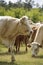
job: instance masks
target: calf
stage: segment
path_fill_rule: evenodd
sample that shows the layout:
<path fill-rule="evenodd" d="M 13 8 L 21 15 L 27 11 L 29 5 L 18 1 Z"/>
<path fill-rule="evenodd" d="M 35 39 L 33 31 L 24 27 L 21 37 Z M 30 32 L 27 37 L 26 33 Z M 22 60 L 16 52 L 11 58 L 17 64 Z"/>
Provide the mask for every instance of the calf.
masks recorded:
<path fill-rule="evenodd" d="M 15 44 L 16 48 L 16 52 L 19 51 L 21 42 L 23 41 L 24 45 L 25 43 L 26 49 L 26 53 L 27 51 L 27 45 L 29 42 L 29 37 L 31 36 L 25 35 L 20 35 L 16 37 Z"/>

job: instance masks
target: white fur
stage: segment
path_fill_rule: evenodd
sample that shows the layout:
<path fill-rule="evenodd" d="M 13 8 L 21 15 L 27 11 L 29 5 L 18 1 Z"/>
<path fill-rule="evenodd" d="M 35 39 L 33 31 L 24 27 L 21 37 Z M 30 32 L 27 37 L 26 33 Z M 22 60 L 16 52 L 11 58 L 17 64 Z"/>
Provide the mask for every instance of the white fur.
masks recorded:
<path fill-rule="evenodd" d="M 41 45 L 43 40 L 43 24 L 39 24 L 39 26 L 35 36 L 36 35 L 34 41 L 32 42 L 32 54 L 36 55 L 35 46 L 36 45 L 37 52 L 39 48 L 38 46 L 40 44 Z M 34 52 L 33 52 L 34 51 Z M 38 52 L 37 53 L 38 53 Z"/>
<path fill-rule="evenodd" d="M 28 18 L 27 16 L 24 16 L 21 18 L 20 19 L 11 17 L 9 16 L 0 16 L 0 39 L 4 45 L 5 43 L 6 46 L 10 46 L 11 48 L 12 61 L 13 59 L 14 61 L 14 56 L 12 50 L 13 52 L 13 48 L 16 36 L 21 35 L 29 35 L 29 34 L 31 30 L 30 25 L 27 23 L 29 23 Z"/>

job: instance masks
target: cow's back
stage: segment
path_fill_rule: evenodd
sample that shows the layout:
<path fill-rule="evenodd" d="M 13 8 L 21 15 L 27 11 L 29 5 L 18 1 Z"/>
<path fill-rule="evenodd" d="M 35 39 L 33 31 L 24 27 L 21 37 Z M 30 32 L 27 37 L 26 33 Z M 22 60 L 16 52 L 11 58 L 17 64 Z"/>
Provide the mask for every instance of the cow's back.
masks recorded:
<path fill-rule="evenodd" d="M 3 16 L 1 17 L 0 18 L 0 36 L 3 37 L 7 38 L 8 37 L 12 35 L 12 33 L 16 33 L 15 30 L 17 29 L 15 29 L 17 25 L 18 21 L 17 18 L 15 18 L 8 16 Z"/>

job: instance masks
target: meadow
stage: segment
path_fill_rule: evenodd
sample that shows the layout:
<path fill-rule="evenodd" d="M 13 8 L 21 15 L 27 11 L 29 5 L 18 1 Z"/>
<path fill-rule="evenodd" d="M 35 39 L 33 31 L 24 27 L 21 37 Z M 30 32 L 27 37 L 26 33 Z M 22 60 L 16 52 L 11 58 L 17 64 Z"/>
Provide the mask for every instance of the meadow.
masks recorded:
<path fill-rule="evenodd" d="M 40 48 L 40 50 L 36 58 L 33 58 L 31 55 L 31 48 L 28 48 L 28 52 L 26 54 L 25 50 L 25 46 L 23 46 L 20 48 L 20 52 L 16 54 L 17 53 L 14 53 L 15 59 L 14 63 L 11 63 L 11 54 L 8 53 L 8 48 L 4 47 L 6 46 L 0 45 L 0 65 L 43 65 L 43 49 Z"/>
<path fill-rule="evenodd" d="M 23 16 L 29 16 L 27 17 L 35 23 L 39 22 L 39 21 L 43 23 L 43 4 L 40 8 L 39 4 L 38 6 L 36 5 L 38 7 L 34 8 L 32 7 L 34 3 L 34 2 L 35 1 L 31 0 L 30 1 L 29 3 L 28 0 L 26 0 L 27 2 L 28 3 L 23 2 L 22 4 L 21 1 L 23 0 L 17 0 L 17 2 L 16 3 L 12 3 L 10 0 L 8 4 L 4 1 L 6 0 L 0 0 L 0 16 L 11 16 L 17 18 L 21 18 Z M 25 46 L 23 46 L 20 48 L 20 52 L 16 54 L 14 51 L 15 60 L 13 64 L 11 61 L 11 55 L 12 54 L 8 53 L 8 48 L 7 48 L 3 45 L 0 44 L 0 65 L 43 65 L 43 49 L 40 48 L 40 50 L 36 58 L 33 58 L 31 52 L 31 48 L 28 48 L 28 52 L 26 54 L 25 50 Z M 33 1 L 33 3 L 30 2 Z M 37 2 L 37 4 L 38 4 L 38 3 Z"/>

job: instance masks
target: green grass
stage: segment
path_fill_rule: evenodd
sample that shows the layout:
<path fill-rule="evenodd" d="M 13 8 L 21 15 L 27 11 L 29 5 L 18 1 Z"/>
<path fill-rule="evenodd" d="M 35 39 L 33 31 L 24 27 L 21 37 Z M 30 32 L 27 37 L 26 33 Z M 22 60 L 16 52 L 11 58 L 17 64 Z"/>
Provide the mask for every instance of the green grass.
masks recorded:
<path fill-rule="evenodd" d="M 0 46 L 0 65 L 43 65 L 43 49 L 40 49 L 39 53 L 37 57 L 38 58 L 35 58 L 31 57 L 31 48 L 28 48 L 28 52 L 26 54 L 25 49 L 25 47 L 21 47 L 20 50 L 20 51 L 17 55 L 16 53 L 14 54 L 15 58 L 16 61 L 13 63 L 11 63 L 11 56 L 7 51 L 9 50 L 7 48 L 1 45 Z"/>

